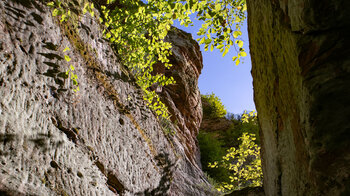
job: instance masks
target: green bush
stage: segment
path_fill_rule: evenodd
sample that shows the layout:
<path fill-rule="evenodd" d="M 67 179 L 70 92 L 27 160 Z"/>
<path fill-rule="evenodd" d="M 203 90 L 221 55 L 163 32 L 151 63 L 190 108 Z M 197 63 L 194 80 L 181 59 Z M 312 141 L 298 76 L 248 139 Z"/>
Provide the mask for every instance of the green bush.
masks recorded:
<path fill-rule="evenodd" d="M 201 155 L 202 170 L 205 172 L 212 178 L 216 181 L 221 183 L 222 182 L 229 182 L 229 170 L 224 168 L 216 168 L 212 169 L 208 167 L 208 163 L 218 161 L 226 154 L 226 149 L 222 147 L 223 143 L 217 139 L 217 138 L 216 134 L 212 133 L 207 133 L 200 131 L 197 137 L 198 139 Z"/>
<path fill-rule="evenodd" d="M 220 118 L 224 117 L 227 113 L 227 112 L 224 105 L 222 103 L 220 99 L 213 93 L 212 94 L 206 95 L 201 95 L 202 101 L 203 110 L 203 114 L 205 117 L 214 118 Z"/>
<path fill-rule="evenodd" d="M 262 180 L 263 176 L 262 172 L 260 154 L 260 147 L 253 141 L 256 139 L 255 134 L 242 133 L 244 134 L 237 140 L 240 140 L 240 144 L 238 148 L 233 147 L 229 149 L 227 154 L 219 161 L 216 161 L 212 163 L 209 163 L 209 167 L 217 169 L 221 168 L 228 169 L 231 174 L 229 177 L 231 182 L 224 182 L 216 187 L 218 191 L 222 191 L 224 192 L 232 190 L 237 190 L 242 189 L 246 187 L 253 187 L 262 185 Z"/>
<path fill-rule="evenodd" d="M 245 112 L 240 115 L 229 114 L 225 117 L 233 123 L 229 129 L 213 132 L 205 132 L 204 130 L 200 130 L 198 137 L 201 155 L 202 170 L 218 183 L 214 186 L 219 190 L 225 192 L 232 190 L 240 189 L 247 186 L 254 186 L 261 185 L 262 174 L 261 171 L 261 163 L 259 155 L 259 149 L 260 143 L 259 136 L 259 129 L 257 121 L 257 114 L 254 112 Z M 215 97 L 212 93 L 212 98 Z M 203 114 L 208 116 L 208 113 Z M 203 105 L 207 104 L 205 101 Z"/>
<path fill-rule="evenodd" d="M 231 118 L 228 119 L 233 122 L 233 126 L 232 126 L 227 130 L 222 133 L 222 139 L 226 147 L 238 147 L 239 145 L 238 138 L 242 136 L 243 134 L 244 133 L 255 134 L 256 138 L 255 143 L 259 145 L 260 145 L 259 128 L 258 122 L 257 119 L 257 115 L 254 111 L 249 113 L 245 112 L 241 115 L 227 115 Z"/>

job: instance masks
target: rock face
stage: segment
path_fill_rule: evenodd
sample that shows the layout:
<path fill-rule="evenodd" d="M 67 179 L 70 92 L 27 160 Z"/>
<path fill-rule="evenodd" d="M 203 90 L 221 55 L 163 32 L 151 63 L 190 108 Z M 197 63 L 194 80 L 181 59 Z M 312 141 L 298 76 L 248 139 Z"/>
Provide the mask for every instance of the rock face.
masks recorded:
<path fill-rule="evenodd" d="M 167 41 L 172 43 L 172 52 L 173 54 L 170 59 L 170 63 L 174 65 L 171 69 L 167 69 L 163 66 L 158 67 L 158 72 L 164 73 L 168 77 L 172 76 L 176 82 L 174 85 L 165 86 L 159 94 L 163 98 L 163 102 L 167 105 L 172 116 L 171 120 L 177 124 L 178 130 L 178 137 L 184 145 L 184 149 L 187 156 L 192 162 L 200 163 L 200 160 L 198 144 L 196 137 L 197 136 L 202 118 L 202 110 L 201 97 L 198 85 L 198 79 L 203 67 L 202 61 L 202 55 L 198 43 L 192 39 L 192 35 L 179 29 L 173 28 L 168 34 L 166 41 Z"/>
<path fill-rule="evenodd" d="M 174 113 L 179 123 L 179 127 L 171 123 L 167 125 L 168 129 L 177 130 L 176 135 L 165 134 L 160 122 L 144 103 L 141 93 L 123 66 L 118 63 L 118 58 L 107 42 L 103 39 L 96 19 L 88 15 L 79 14 L 75 21 L 60 24 L 43 1 L 29 1 L 9 0 L 0 2 L 0 160 L 0 194 L 11 195 L 175 195 L 211 195 L 207 190 L 209 186 L 195 160 L 197 148 L 195 138 L 201 118 L 201 111 L 196 104 L 200 105 L 199 92 L 193 90 L 198 87 L 187 88 L 186 85 L 196 85 L 197 81 L 185 80 L 178 84 L 186 86 L 180 97 L 170 88 L 164 92 L 171 97 Z M 193 78 L 198 77 L 202 63 L 188 60 L 195 52 L 197 61 L 202 59 L 197 45 L 181 32 L 176 39 L 177 33 L 170 35 L 180 43 L 186 43 L 174 56 L 178 62 L 184 62 L 177 69 L 183 71 L 192 70 L 186 74 L 195 74 Z M 77 75 L 80 91 L 73 93 L 74 86 L 69 78 L 64 77 L 71 63 L 75 68 L 73 73 Z M 184 108 L 190 105 L 197 109 L 192 113 Z M 64 55 L 68 55 L 71 60 L 68 64 L 64 59 Z M 62 52 L 66 47 L 70 47 L 70 51 Z"/>
<path fill-rule="evenodd" d="M 350 195 L 350 189 L 350 104 L 350 74 L 350 36 L 350 1 L 344 0 L 325 1 L 307 0 L 293 0 L 289 1 L 281 0 L 248 0 L 248 26 L 250 41 L 250 48 L 253 66 L 252 70 L 254 90 L 254 97 L 261 127 L 261 136 L 265 194 L 270 196 L 275 195 Z"/>
<path fill-rule="evenodd" d="M 219 118 L 214 118 L 209 115 L 211 114 L 205 114 L 205 108 L 207 108 L 211 107 L 209 102 L 205 99 L 201 99 L 202 103 L 203 111 L 203 118 L 200 127 L 201 130 L 204 130 L 208 132 L 214 132 L 227 130 L 234 125 L 233 124 L 233 123 L 225 117 Z"/>
<path fill-rule="evenodd" d="M 233 122 L 225 118 L 209 119 L 204 118 L 202 121 L 200 128 L 209 132 L 214 132 L 227 130 L 231 127 L 233 126 Z"/>

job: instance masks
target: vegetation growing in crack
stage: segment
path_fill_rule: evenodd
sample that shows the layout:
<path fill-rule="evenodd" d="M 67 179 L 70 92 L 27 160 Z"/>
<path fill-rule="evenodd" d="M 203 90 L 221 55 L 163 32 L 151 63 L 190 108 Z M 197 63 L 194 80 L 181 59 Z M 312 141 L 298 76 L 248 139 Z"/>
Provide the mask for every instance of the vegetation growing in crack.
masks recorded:
<path fill-rule="evenodd" d="M 69 8 L 67 3 L 63 3 L 62 1 L 57 0 L 47 3 L 47 4 L 49 7 L 54 8 L 52 12 L 52 16 L 59 16 L 60 18 L 60 22 L 64 22 L 68 20 L 66 19 L 69 19 L 71 15 L 71 12 Z"/>
<path fill-rule="evenodd" d="M 170 120 L 166 118 L 160 117 L 160 124 L 163 131 L 166 135 L 174 136 L 176 133 L 177 132 L 173 129 L 172 124 L 173 124 Z"/>
<path fill-rule="evenodd" d="M 79 90 L 78 78 L 77 74 L 74 73 L 75 67 L 71 64 L 70 64 L 68 69 L 65 74 L 66 74 L 66 75 L 68 79 L 70 75 L 70 79 L 72 80 L 73 84 L 76 88 L 73 89 L 74 92 L 78 92 L 80 89 Z M 68 63 L 72 60 L 71 59 L 68 55 L 64 55 L 64 57 L 67 63 Z M 66 52 L 70 50 L 70 49 L 71 48 L 67 47 L 62 51 L 65 52 Z"/>
<path fill-rule="evenodd" d="M 67 20 L 71 18 L 72 14 L 68 4 L 64 2 L 58 0 L 47 3 L 47 5 L 52 8 L 53 8 L 52 15 L 52 16 L 61 18 L 60 19 L 60 23 L 66 22 Z M 74 73 L 75 69 L 76 68 L 72 65 L 74 64 L 69 64 L 69 69 L 65 72 L 66 78 L 70 78 L 70 79 L 75 87 L 73 90 L 75 93 L 79 91 L 78 77 L 77 74 Z M 65 54 L 64 57 L 65 60 L 68 64 L 71 60 L 71 59 L 69 55 Z M 70 48 L 69 47 L 65 47 L 65 50 L 64 48 L 63 53 L 70 51 Z"/>

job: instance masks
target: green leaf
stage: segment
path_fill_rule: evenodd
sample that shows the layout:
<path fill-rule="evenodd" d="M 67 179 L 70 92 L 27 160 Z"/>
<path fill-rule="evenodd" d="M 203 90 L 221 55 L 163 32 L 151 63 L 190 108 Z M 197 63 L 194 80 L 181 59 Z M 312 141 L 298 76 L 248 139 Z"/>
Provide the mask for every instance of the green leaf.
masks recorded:
<path fill-rule="evenodd" d="M 48 5 L 46 6 L 53 7 L 54 7 L 54 2 L 50 2 L 46 4 Z"/>
<path fill-rule="evenodd" d="M 239 40 L 236 41 L 236 42 L 239 47 L 242 48 L 243 46 L 243 41 Z"/>
<path fill-rule="evenodd" d="M 243 51 L 239 53 L 241 54 L 240 55 L 243 57 L 247 56 L 247 53 Z"/>
<path fill-rule="evenodd" d="M 222 56 L 224 57 L 229 51 L 229 48 L 226 47 L 224 51 Z"/>
<path fill-rule="evenodd" d="M 234 31 L 233 35 L 235 39 L 236 37 L 237 39 L 237 37 L 242 35 L 241 31 Z"/>
<path fill-rule="evenodd" d="M 238 66 L 240 62 L 240 60 L 238 58 L 236 61 L 236 66 Z"/>
<path fill-rule="evenodd" d="M 215 6 L 215 10 L 218 11 L 222 10 L 221 9 L 221 5 L 220 4 L 216 4 Z"/>
<path fill-rule="evenodd" d="M 211 39 L 211 36 L 209 32 L 207 35 L 208 39 Z"/>
<path fill-rule="evenodd" d="M 224 47 L 224 45 L 222 44 L 220 45 L 219 45 L 215 48 L 220 49 Z"/>
<path fill-rule="evenodd" d="M 67 62 L 71 61 L 71 59 L 68 55 L 64 55 L 64 57 Z"/>
<path fill-rule="evenodd" d="M 232 59 L 232 61 L 236 61 L 236 60 L 238 57 L 237 56 L 233 56 Z"/>
<path fill-rule="evenodd" d="M 70 68 L 73 72 L 75 69 L 76 68 L 72 65 L 70 65 Z"/>
<path fill-rule="evenodd" d="M 199 44 L 203 44 L 205 41 L 205 37 L 204 37 L 200 40 Z"/>
<path fill-rule="evenodd" d="M 83 9 L 83 14 L 85 14 L 87 12 L 88 4 L 89 3 L 86 3 Z"/>
<path fill-rule="evenodd" d="M 61 17 L 60 22 L 61 22 L 65 21 L 67 17 L 66 16 L 64 13 Z"/>
<path fill-rule="evenodd" d="M 205 39 L 205 44 L 209 45 L 212 41 L 212 39 Z"/>
<path fill-rule="evenodd" d="M 229 40 L 229 44 L 232 46 L 233 45 L 233 41 L 231 40 Z"/>
<path fill-rule="evenodd" d="M 52 17 L 53 15 L 54 17 L 58 15 L 59 11 L 58 9 L 54 9 L 52 13 Z"/>
<path fill-rule="evenodd" d="M 105 37 L 106 35 L 106 39 L 109 39 L 111 37 L 111 33 L 109 32 L 107 33 L 106 33 Z"/>
<path fill-rule="evenodd" d="M 205 18 L 207 19 L 211 19 L 212 18 L 211 15 L 210 15 L 207 13 L 206 12 Z"/>
<path fill-rule="evenodd" d="M 69 51 L 71 49 L 67 46 L 63 51 L 64 52 Z"/>
<path fill-rule="evenodd" d="M 197 1 L 192 7 L 192 11 L 193 13 L 197 11 L 198 5 Z"/>
<path fill-rule="evenodd" d="M 166 13 L 164 16 L 167 18 L 172 18 L 173 13 Z"/>
<path fill-rule="evenodd" d="M 247 10 L 247 5 L 245 4 L 244 4 L 242 12 L 243 10 L 243 12 Z"/>

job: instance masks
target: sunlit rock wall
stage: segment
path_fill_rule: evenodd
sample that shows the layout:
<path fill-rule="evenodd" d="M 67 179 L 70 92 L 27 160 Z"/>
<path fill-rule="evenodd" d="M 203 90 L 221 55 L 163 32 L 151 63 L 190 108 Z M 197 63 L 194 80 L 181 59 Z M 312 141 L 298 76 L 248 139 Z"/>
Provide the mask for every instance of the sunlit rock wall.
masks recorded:
<path fill-rule="evenodd" d="M 350 46 L 350 1 L 344 0 L 325 1 L 321 0 L 248 0 L 248 27 L 250 42 L 250 49 L 252 60 L 252 70 L 254 90 L 254 98 L 261 128 L 262 150 L 265 195 L 279 195 L 350 195 L 350 107 L 349 103 L 350 97 Z"/>
<path fill-rule="evenodd" d="M 167 105 L 171 114 L 171 119 L 177 125 L 178 131 L 178 136 L 184 146 L 184 150 L 189 160 L 196 164 L 200 164 L 199 146 L 196 138 L 197 136 L 202 118 L 202 108 L 201 97 L 198 85 L 198 80 L 202 67 L 203 69 L 202 56 L 198 43 L 192 39 L 192 35 L 176 28 L 172 28 L 165 40 L 172 43 L 172 56 L 169 58 L 172 65 L 171 69 L 167 69 L 163 66 L 156 66 L 157 71 L 162 73 L 169 77 L 173 77 L 176 83 L 173 85 L 165 86 L 159 94 L 163 98 L 163 102 Z"/>
<path fill-rule="evenodd" d="M 183 109 L 179 110 L 186 123 L 188 133 L 179 133 L 180 128 L 171 123 L 167 125 L 167 129 L 175 130 L 175 134 L 166 134 L 155 115 L 146 106 L 141 93 L 129 75 L 127 70 L 118 62 L 118 58 L 107 42 L 102 37 L 97 20 L 89 15 L 82 15 L 80 1 L 72 1 L 75 11 L 79 16 L 65 23 L 60 24 L 56 17 L 52 17 L 51 12 L 43 1 L 35 0 L 26 1 L 12 0 L 0 1 L 0 183 L 0 194 L 19 195 L 180 195 L 211 195 L 208 191 L 210 188 L 195 160 L 197 156 L 195 138 L 201 118 L 201 110 L 197 109 L 194 114 L 182 114 Z M 71 64 L 76 68 L 72 73 L 77 74 L 80 91 L 74 94 L 72 80 L 63 77 Z M 200 57 L 198 62 L 192 62 L 198 78 L 202 64 L 198 45 L 187 45 Z M 180 35 L 176 40 L 188 43 L 195 43 L 185 40 L 191 38 Z M 181 61 L 181 54 L 185 60 L 187 53 L 178 53 L 176 57 Z M 64 59 L 64 54 L 72 58 L 68 64 Z M 189 90 L 188 94 L 200 94 Z M 68 46 L 70 51 L 62 52 Z M 184 142 L 184 135 L 189 138 Z M 186 99 L 182 104 L 188 104 Z M 186 70 L 185 63 L 182 68 Z M 194 148 L 193 152 L 188 149 Z"/>

